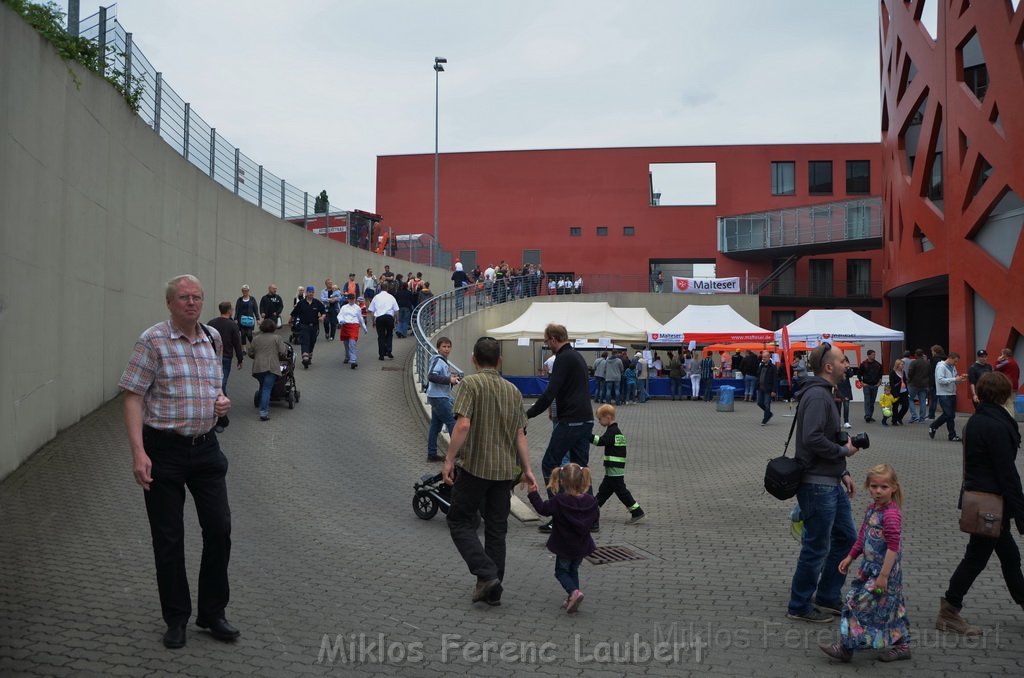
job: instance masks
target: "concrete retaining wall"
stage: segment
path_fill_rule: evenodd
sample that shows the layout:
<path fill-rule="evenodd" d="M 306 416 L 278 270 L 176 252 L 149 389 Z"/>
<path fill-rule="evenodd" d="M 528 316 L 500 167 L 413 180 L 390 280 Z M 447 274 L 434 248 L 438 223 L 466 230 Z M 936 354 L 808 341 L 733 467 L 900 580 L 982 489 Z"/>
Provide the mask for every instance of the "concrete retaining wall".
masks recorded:
<path fill-rule="evenodd" d="M 409 263 L 369 254 L 291 226 L 230 193 L 194 167 L 157 136 L 108 83 L 58 57 L 52 47 L 7 6 L 0 4 L 0 432 L 0 479 L 8 474 L 49 439 L 119 393 L 115 386 L 140 331 L 167 316 L 163 293 L 166 280 L 179 273 L 194 273 L 203 282 L 206 294 L 205 319 L 217 315 L 217 301 L 236 299 L 244 282 L 259 299 L 270 282 L 278 283 L 282 297 L 289 301 L 299 283 L 320 285 L 328 275 L 338 279 L 371 266 L 379 273 L 388 262 L 397 273 L 409 270 Z M 450 288 L 449 272 L 416 266 L 439 292 Z"/>

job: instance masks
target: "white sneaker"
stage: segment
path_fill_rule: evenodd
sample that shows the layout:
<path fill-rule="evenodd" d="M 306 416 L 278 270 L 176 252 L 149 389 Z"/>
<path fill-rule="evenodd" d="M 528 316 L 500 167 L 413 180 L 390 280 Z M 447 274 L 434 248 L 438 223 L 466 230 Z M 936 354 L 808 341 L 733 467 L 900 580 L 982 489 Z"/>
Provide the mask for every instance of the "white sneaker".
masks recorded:
<path fill-rule="evenodd" d="M 847 423 L 844 423 L 843 428 L 848 429 L 852 428 L 851 424 L 849 422 L 845 422 Z"/>

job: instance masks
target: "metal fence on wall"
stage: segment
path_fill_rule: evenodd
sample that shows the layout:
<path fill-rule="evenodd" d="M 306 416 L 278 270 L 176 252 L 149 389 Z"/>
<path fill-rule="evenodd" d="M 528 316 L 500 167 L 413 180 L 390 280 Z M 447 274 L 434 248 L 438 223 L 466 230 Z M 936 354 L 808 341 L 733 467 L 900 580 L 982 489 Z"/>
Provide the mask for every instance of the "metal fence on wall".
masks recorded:
<path fill-rule="evenodd" d="M 126 91 L 142 88 L 137 114 L 167 143 L 192 164 L 222 186 L 274 216 L 305 228 L 324 211 L 313 212 L 317 198 L 273 174 L 256 161 L 244 154 L 198 114 L 163 78 L 135 43 L 132 33 L 125 30 L 111 11 L 115 6 L 101 8 L 94 14 L 79 21 L 77 26 L 69 25 L 69 31 L 96 42 L 105 56 L 102 75 L 123 78 Z M 439 244 L 425 234 L 404 246 L 399 237 L 386 227 L 378 235 L 387 237 L 375 239 L 348 237 L 346 241 L 349 245 L 417 263 L 444 266 L 451 261 L 451 254 L 442 251 Z M 345 212 L 328 204 L 326 214 Z M 73 24 L 77 11 L 69 15 L 69 24 Z"/>

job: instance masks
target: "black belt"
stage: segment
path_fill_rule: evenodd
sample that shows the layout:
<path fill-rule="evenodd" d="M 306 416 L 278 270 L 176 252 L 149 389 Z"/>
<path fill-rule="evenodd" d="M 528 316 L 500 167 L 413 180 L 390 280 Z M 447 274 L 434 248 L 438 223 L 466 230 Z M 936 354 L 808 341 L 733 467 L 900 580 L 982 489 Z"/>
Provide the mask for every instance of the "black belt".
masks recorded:
<path fill-rule="evenodd" d="M 171 431 L 158 429 L 144 425 L 144 432 L 164 441 L 180 445 L 191 447 L 195 447 L 216 440 L 216 435 L 213 429 L 206 433 L 195 436 L 188 436 L 175 433 Z"/>

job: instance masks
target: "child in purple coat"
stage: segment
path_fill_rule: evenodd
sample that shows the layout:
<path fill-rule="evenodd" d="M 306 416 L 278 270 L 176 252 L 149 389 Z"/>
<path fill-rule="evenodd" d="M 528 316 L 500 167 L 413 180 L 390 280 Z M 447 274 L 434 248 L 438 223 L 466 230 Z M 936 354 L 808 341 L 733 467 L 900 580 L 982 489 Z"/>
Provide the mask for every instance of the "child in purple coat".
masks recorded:
<path fill-rule="evenodd" d="M 553 470 L 547 487 L 556 494 L 551 500 L 541 501 L 536 483 L 531 485 L 528 498 L 539 515 L 552 517 L 553 528 L 547 543 L 548 549 L 556 555 L 555 576 L 568 594 L 562 606 L 569 613 L 576 612 L 584 596 L 579 587 L 579 567 L 583 558 L 593 552 L 596 547 L 590 535 L 591 528 L 599 519 L 599 509 L 595 497 L 586 491 L 591 485 L 590 471 L 571 462 Z"/>

